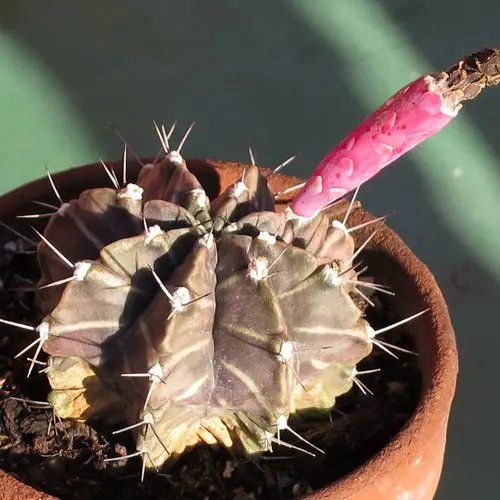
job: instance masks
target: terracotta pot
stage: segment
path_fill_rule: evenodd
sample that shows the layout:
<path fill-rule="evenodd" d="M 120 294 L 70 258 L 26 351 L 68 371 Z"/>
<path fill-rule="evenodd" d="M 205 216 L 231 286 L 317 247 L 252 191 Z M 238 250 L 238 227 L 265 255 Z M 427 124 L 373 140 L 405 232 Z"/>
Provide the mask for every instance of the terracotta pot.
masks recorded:
<path fill-rule="evenodd" d="M 396 500 L 428 500 L 433 498 L 441 473 L 450 407 L 454 395 L 458 366 L 455 339 L 446 304 L 430 271 L 416 257 L 393 231 L 384 226 L 373 239 L 364 258 L 377 282 L 390 285 L 396 293 L 395 304 L 401 317 L 429 307 L 429 313 L 412 322 L 412 329 L 418 332 L 417 341 L 423 388 L 420 401 L 415 413 L 395 438 L 383 449 L 362 466 L 342 479 L 311 495 L 309 499 Z M 27 204 L 34 200 L 53 202 L 54 196 L 46 179 L 40 179 L 0 197 L 0 221 L 19 226 L 13 216 L 29 211 Z M 189 160 L 188 166 L 199 178 L 211 198 L 241 177 L 243 164 L 203 160 Z M 75 198 L 82 189 L 109 185 L 109 180 L 100 165 L 91 165 L 56 174 L 54 179 L 64 199 Z M 0 470 L 0 499 L 49 499 L 54 497 L 37 492 Z M 275 192 L 300 183 L 300 179 L 274 174 L 269 180 L 272 188 Z M 351 226 L 374 218 L 361 209 L 358 203 L 348 221 Z M 140 167 L 136 164 L 129 167 L 129 179 L 134 180 Z M 364 241 L 371 230 L 355 232 L 359 241 Z M 292 197 L 293 193 L 278 206 L 278 210 L 283 210 Z M 335 211 L 345 211 L 347 204 L 339 204 Z M 120 166 L 117 162 L 115 169 L 119 172 Z"/>

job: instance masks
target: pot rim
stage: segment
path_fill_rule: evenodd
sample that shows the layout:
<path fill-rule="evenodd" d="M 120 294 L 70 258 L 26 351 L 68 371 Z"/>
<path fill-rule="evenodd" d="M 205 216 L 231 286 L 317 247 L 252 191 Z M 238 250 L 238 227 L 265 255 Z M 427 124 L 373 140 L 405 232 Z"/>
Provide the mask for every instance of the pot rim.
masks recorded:
<path fill-rule="evenodd" d="M 429 309 L 429 316 L 434 334 L 426 348 L 436 356 L 423 375 L 425 380 L 422 394 L 416 410 L 399 433 L 379 452 L 358 468 L 339 480 L 314 493 L 309 498 L 319 499 L 334 498 L 348 498 L 373 485 L 373 478 L 394 473 L 394 464 L 408 463 L 408 449 L 417 447 L 420 442 L 427 442 L 446 426 L 455 390 L 458 371 L 458 357 L 454 332 L 444 298 L 431 272 L 405 244 L 401 238 L 387 226 L 383 225 L 373 238 L 368 248 L 382 250 L 398 265 L 412 282 L 422 300 Z M 110 185 L 110 181 L 99 162 L 65 170 L 51 175 L 61 193 L 76 192 L 92 187 Z M 46 177 L 41 177 L 0 196 L 0 220 L 10 223 L 21 207 L 35 199 L 46 200 L 52 192 Z M 237 162 L 196 159 L 189 159 L 186 164 L 201 179 L 201 183 L 218 181 L 217 191 L 221 190 L 240 178 L 245 165 Z M 34 493 L 44 500 L 55 499 L 50 495 L 37 492 L 0 469 L 0 491 L 5 491 L 3 498 L 33 498 Z M 269 178 L 271 186 L 289 187 L 302 183 L 302 179 L 278 173 Z M 354 208 L 350 217 L 358 221 L 374 220 L 372 215 L 362 209 L 358 203 Z M 137 162 L 130 162 L 128 169 L 130 179 L 136 179 L 141 165 Z M 282 211 L 293 198 L 294 192 L 282 197 L 276 209 Z M 122 163 L 118 161 L 105 163 L 110 167 L 120 170 Z M 334 209 L 340 211 L 346 209 L 347 202 Z M 144 158 L 143 163 L 151 162 L 153 158 Z M 16 491 L 15 496 L 9 496 L 9 492 Z M 224 173 L 223 180 L 219 173 Z"/>

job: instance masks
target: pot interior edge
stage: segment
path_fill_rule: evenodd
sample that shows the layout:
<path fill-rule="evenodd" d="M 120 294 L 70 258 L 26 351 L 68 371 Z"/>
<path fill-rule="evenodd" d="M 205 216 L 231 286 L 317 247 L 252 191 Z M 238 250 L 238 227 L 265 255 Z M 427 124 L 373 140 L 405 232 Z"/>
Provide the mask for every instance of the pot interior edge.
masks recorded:
<path fill-rule="evenodd" d="M 386 249 L 375 244 L 374 248 L 364 251 L 361 256 L 361 260 L 368 266 L 368 274 L 373 277 L 375 282 L 389 287 L 396 295 L 384 297 L 385 301 L 397 310 L 398 320 L 402 320 L 428 308 L 428 304 L 425 297 L 421 295 L 414 277 L 408 274 L 394 257 L 388 253 Z M 432 312 L 430 311 L 398 328 L 403 328 L 412 335 L 415 343 L 415 350 L 418 356 L 418 362 L 421 372 L 422 394 L 430 385 L 432 381 L 433 370 L 436 363 L 437 349 Z M 396 353 L 399 358 L 412 355 Z"/>

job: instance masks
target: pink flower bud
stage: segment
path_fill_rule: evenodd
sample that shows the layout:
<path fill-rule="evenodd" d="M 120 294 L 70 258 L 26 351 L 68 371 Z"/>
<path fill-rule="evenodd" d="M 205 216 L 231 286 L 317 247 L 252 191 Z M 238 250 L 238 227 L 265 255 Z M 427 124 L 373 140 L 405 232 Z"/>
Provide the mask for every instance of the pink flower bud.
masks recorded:
<path fill-rule="evenodd" d="M 445 72 L 434 75 L 424 75 L 400 90 L 358 126 L 322 160 L 309 179 L 291 204 L 291 210 L 297 215 L 303 217 L 312 217 L 323 208 L 342 197 L 368 180 L 378 173 L 385 167 L 429 137 L 438 132 L 454 118 L 462 107 L 461 102 L 476 97 L 484 87 L 500 84 L 500 49 L 484 49 L 468 56 Z"/>

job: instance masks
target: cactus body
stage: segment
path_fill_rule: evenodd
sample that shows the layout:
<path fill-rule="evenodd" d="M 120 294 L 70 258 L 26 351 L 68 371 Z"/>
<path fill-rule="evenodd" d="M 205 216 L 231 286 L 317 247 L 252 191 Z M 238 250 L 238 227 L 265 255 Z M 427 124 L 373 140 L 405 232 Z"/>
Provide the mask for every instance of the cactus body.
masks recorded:
<path fill-rule="evenodd" d="M 372 332 L 351 295 L 356 273 L 353 269 L 354 241 L 342 223 L 321 214 L 306 222 L 275 211 L 273 197 L 259 168 L 247 166 L 241 179 L 211 201 L 178 152 L 172 152 L 156 164 L 143 167 L 137 183 L 118 189 L 91 189 L 52 216 L 38 250 L 42 275 L 39 299 L 46 314 L 38 330 L 49 358 L 50 401 L 59 416 L 85 420 L 95 417 L 111 423 L 121 419 L 133 427 L 137 449 L 148 455 L 148 464 L 158 466 L 200 442 L 221 444 L 237 453 L 252 455 L 271 449 L 275 436 L 295 413 L 329 409 L 353 385 L 356 365 L 372 351 Z M 47 240 L 62 253 L 68 262 L 55 255 Z M 61 280 L 69 280 L 62 286 L 47 286 Z"/>

